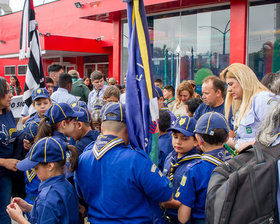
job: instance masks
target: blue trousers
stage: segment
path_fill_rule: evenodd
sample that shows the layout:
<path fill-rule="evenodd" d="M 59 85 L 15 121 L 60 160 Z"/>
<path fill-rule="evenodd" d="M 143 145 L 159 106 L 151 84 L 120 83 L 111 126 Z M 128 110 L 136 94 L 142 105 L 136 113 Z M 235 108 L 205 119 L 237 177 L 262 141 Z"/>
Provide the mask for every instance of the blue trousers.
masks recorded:
<path fill-rule="evenodd" d="M 6 211 L 7 204 L 8 205 L 9 205 L 11 200 L 12 186 L 12 181 L 10 177 L 4 175 L 0 177 L 0 223 L 10 224 L 11 222 L 11 220 L 8 215 Z"/>

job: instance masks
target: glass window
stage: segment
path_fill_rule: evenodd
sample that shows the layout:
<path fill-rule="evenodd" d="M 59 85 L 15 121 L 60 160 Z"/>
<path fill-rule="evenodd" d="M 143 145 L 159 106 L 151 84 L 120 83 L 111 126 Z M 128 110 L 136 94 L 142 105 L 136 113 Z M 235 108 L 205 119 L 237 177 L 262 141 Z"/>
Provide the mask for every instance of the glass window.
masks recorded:
<path fill-rule="evenodd" d="M 27 69 L 27 65 L 18 65 L 18 75 L 26 75 Z"/>
<path fill-rule="evenodd" d="M 176 75 L 180 70 L 181 80 L 194 79 L 197 81 L 202 81 L 199 79 L 202 69 L 204 73 L 219 75 L 220 71 L 229 65 L 229 61 L 230 13 L 229 6 L 224 6 L 207 9 L 192 10 L 174 13 L 147 17 L 153 58 L 152 59 L 154 79 L 162 79 L 165 85 L 175 85 Z M 127 52 L 128 42 L 128 29 L 127 22 L 123 22 L 122 55 L 122 77 L 126 74 L 128 56 Z"/>
<path fill-rule="evenodd" d="M 249 27 L 248 58 L 248 64 L 254 71 L 259 79 L 262 79 L 263 76 L 268 73 L 274 72 L 274 73 L 280 70 L 280 3 L 274 3 L 278 1 L 262 1 L 260 2 L 251 2 L 249 9 Z"/>
<path fill-rule="evenodd" d="M 5 75 L 9 76 L 16 75 L 16 66 L 5 66 Z"/>

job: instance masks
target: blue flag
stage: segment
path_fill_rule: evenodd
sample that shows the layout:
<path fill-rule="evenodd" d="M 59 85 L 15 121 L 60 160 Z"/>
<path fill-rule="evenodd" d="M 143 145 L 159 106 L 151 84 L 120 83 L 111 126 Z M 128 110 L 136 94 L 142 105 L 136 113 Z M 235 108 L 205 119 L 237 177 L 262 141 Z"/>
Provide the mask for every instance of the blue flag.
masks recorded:
<path fill-rule="evenodd" d="M 158 161 L 158 113 L 159 113 L 156 95 L 155 94 L 152 71 L 151 48 L 149 38 L 147 20 L 143 0 L 125 0 L 127 3 L 127 9 L 129 32 L 129 42 L 128 49 L 129 53 L 128 66 L 126 81 L 126 117 L 129 138 L 131 146 L 135 148 L 142 149 L 147 153 L 156 165 Z"/>

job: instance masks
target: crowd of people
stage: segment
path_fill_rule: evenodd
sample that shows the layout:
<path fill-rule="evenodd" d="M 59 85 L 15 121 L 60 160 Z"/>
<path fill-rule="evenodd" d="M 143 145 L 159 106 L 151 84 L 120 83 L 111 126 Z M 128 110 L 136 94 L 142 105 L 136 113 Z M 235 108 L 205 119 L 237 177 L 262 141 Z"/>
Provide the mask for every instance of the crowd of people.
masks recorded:
<path fill-rule="evenodd" d="M 115 78 L 106 79 L 103 73 L 95 70 L 89 77 L 82 79 L 76 69 L 65 73 L 62 66 L 55 64 L 49 66 L 46 87 L 34 90 L 32 94 L 32 107 L 36 112 L 30 115 L 27 106 L 22 111 L 23 130 L 17 130 L 15 120 L 10 109 L 11 99 L 14 95 L 20 95 L 22 91 L 16 77 L 11 77 L 10 85 L 4 77 L 0 79 L 0 223 L 11 223 L 11 218 L 19 223 L 154 223 L 181 223 L 196 224 L 205 223 L 205 207 L 208 183 L 215 168 L 258 142 L 266 146 L 274 146 L 279 144 L 280 98 L 280 74 L 267 74 L 261 83 L 250 68 L 244 64 L 234 63 L 221 72 L 220 77 L 208 76 L 203 80 L 201 95 L 196 92 L 196 83 L 192 80 L 184 80 L 176 89 L 170 85 L 165 86 L 160 78 L 154 82 L 159 112 L 159 151 L 158 164 L 154 164 L 142 149 L 135 149 L 130 146 L 126 124 L 125 87 L 118 85 Z"/>

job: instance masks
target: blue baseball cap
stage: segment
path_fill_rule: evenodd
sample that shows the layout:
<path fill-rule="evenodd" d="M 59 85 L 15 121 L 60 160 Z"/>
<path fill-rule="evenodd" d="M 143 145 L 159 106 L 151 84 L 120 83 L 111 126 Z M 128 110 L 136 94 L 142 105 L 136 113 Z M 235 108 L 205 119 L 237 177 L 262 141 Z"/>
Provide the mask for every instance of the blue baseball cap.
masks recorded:
<path fill-rule="evenodd" d="M 204 114 L 198 119 L 195 130 L 198 133 L 203 134 L 207 134 L 212 136 L 216 133 L 214 133 L 214 129 L 225 129 L 228 134 L 230 129 L 228 123 L 226 119 L 222 114 L 215 112 L 209 112 Z"/>
<path fill-rule="evenodd" d="M 196 121 L 194 118 L 190 118 L 189 116 L 183 116 L 181 117 L 180 117 L 176 120 L 174 125 L 170 128 L 166 130 L 169 131 L 175 130 L 178 131 L 184 135 L 188 137 L 193 136 L 195 135 L 195 131 Z"/>
<path fill-rule="evenodd" d="M 78 101 L 76 102 L 71 105 L 73 108 L 77 106 L 80 107 L 87 109 L 87 104 L 83 101 Z"/>
<path fill-rule="evenodd" d="M 82 114 L 82 115 L 77 117 L 77 121 L 86 122 L 86 123 L 90 123 L 91 119 L 91 116 L 88 110 L 82 107 L 76 106 L 72 108 L 74 109 L 72 110 L 79 112 L 83 113 Z"/>
<path fill-rule="evenodd" d="M 70 117 L 75 118 L 76 118 L 83 115 L 82 112 L 78 112 L 73 110 L 73 108 L 68 104 L 64 103 L 60 103 L 58 104 L 54 104 L 46 111 L 45 116 L 49 121 L 50 124 L 54 124 L 66 119 Z"/>
<path fill-rule="evenodd" d="M 44 88 L 37 88 L 39 89 L 35 89 L 32 93 L 32 100 L 35 101 L 36 99 L 43 98 L 50 98 L 50 96 L 48 90 Z"/>
<path fill-rule="evenodd" d="M 24 129 L 25 135 L 25 139 L 28 140 L 33 140 L 37 134 L 40 121 L 40 119 L 38 118 L 34 120 L 28 123 L 28 124 Z"/>
<path fill-rule="evenodd" d="M 161 97 L 163 97 L 163 93 L 161 89 L 159 87 L 155 86 L 156 97 L 159 99 Z"/>
<path fill-rule="evenodd" d="M 31 148 L 29 153 L 28 154 L 27 158 L 21 161 L 17 164 L 17 168 L 22 171 L 25 171 L 30 169 L 33 168 L 40 163 L 44 163 L 55 162 L 63 160 L 67 157 L 65 157 L 66 144 L 61 138 L 54 136 L 52 137 L 46 137 L 41 139 L 34 144 Z"/>
<path fill-rule="evenodd" d="M 119 103 L 115 102 L 111 102 L 106 104 L 102 107 L 100 114 L 100 117 L 102 121 L 109 121 L 107 120 L 113 121 L 126 122 L 125 111 L 125 106 Z"/>

